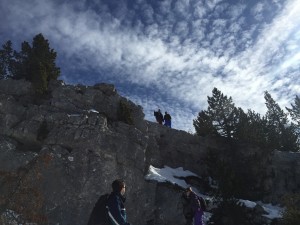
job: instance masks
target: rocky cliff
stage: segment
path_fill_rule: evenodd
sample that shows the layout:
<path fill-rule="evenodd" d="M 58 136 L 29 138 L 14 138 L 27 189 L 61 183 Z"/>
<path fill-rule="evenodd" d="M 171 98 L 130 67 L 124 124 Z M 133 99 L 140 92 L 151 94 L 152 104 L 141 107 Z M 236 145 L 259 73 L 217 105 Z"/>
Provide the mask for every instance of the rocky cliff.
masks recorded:
<path fill-rule="evenodd" d="M 208 149 L 225 149 L 230 147 L 223 139 L 198 137 L 185 132 L 167 128 L 144 120 L 144 115 L 141 107 L 136 105 L 127 99 L 119 95 L 113 85 L 99 84 L 89 87 L 80 85 L 72 86 L 59 81 L 52 82 L 49 87 L 49 93 L 44 96 L 37 96 L 32 92 L 31 84 L 23 80 L 0 80 L 0 164 L 1 184 L 0 212 L 21 212 L 26 216 L 33 218 L 41 224 L 66 225 L 74 224 L 81 225 L 86 225 L 92 209 L 99 196 L 111 191 L 111 182 L 117 178 L 123 178 L 127 184 L 127 209 L 129 220 L 132 224 L 148 225 L 171 224 L 183 224 L 183 218 L 180 210 L 174 206 L 174 196 L 179 195 L 179 189 L 174 188 L 169 185 L 146 181 L 144 178 L 150 165 L 161 168 L 165 165 L 172 167 L 182 167 L 197 174 L 201 177 L 190 180 L 201 189 L 205 180 L 208 176 L 205 164 L 203 160 Z M 270 161 L 270 175 L 266 180 L 267 200 L 276 202 L 285 193 L 299 190 L 300 184 L 300 158 L 298 154 L 284 153 L 277 152 Z M 251 152 L 251 148 L 244 145 L 237 145 L 246 152 Z"/>

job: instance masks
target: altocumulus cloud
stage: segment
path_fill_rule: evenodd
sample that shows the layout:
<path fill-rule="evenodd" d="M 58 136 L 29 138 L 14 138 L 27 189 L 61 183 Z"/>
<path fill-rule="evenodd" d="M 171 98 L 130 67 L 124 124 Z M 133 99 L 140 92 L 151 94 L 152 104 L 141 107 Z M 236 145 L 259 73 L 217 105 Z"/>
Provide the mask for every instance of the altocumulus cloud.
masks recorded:
<path fill-rule="evenodd" d="M 213 87 L 217 87 L 225 94 L 233 97 L 234 102 L 245 110 L 249 108 L 261 113 L 265 112 L 263 93 L 267 89 L 282 107 L 289 106 L 296 94 L 300 94 L 299 62 L 300 58 L 300 37 L 299 26 L 300 2 L 295 0 L 250 1 L 242 1 L 238 3 L 222 0 L 201 1 L 191 0 L 166 0 L 162 1 L 128 0 L 89 0 L 85 1 L 31 0 L 26 1 L 16 0 L 1 0 L 0 5 L 1 32 L 0 41 L 12 40 L 14 44 L 26 40 L 30 41 L 36 33 L 43 33 L 49 40 L 51 45 L 58 53 L 58 62 L 62 70 L 62 78 L 68 83 L 93 84 L 99 82 L 110 82 L 115 84 L 119 92 L 143 107 L 147 119 L 153 121 L 153 110 L 159 108 L 172 114 L 174 127 L 178 129 L 193 130 L 192 121 L 199 111 L 207 107 L 207 96 L 211 94 Z"/>

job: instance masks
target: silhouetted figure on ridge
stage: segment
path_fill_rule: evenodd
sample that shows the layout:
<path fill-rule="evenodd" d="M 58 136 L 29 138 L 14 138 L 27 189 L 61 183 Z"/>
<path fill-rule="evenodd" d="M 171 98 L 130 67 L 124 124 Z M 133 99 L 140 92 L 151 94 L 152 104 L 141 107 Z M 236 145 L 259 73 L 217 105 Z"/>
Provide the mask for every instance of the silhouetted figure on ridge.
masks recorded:
<path fill-rule="evenodd" d="M 154 111 L 154 115 L 156 119 L 157 122 L 162 125 L 162 124 L 164 120 L 163 116 L 159 108 L 158 111 Z"/>
<path fill-rule="evenodd" d="M 164 119 L 163 117 L 164 121 L 164 125 L 171 128 L 171 118 L 170 114 L 167 113 L 169 112 L 165 112 Z"/>

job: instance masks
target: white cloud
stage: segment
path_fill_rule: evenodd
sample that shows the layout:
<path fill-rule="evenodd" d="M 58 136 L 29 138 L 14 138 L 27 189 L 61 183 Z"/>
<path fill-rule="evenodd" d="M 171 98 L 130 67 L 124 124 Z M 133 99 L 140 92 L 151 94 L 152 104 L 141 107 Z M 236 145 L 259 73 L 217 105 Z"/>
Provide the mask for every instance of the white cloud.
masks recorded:
<path fill-rule="evenodd" d="M 173 1 L 175 2 L 173 10 L 174 10 L 174 13 L 184 18 L 187 18 L 189 15 L 189 9 L 190 3 L 189 5 L 189 0 L 178 0 L 176 1 L 177 0 Z"/>
<path fill-rule="evenodd" d="M 263 11 L 265 7 L 265 5 L 263 3 L 259 2 L 252 8 L 251 12 L 255 19 L 259 21 L 262 21 L 263 19 Z"/>
<path fill-rule="evenodd" d="M 146 4 L 145 4 L 142 9 L 142 17 L 147 24 L 151 24 L 154 23 L 154 17 L 153 19 L 154 14 L 154 10 L 153 9 L 150 5 Z M 125 14 L 126 16 L 126 11 Z"/>
<path fill-rule="evenodd" d="M 172 11 L 172 1 L 159 1 L 156 8 L 141 1 L 136 7 L 143 11 L 137 12 L 130 11 L 125 4 L 113 13 L 101 3 L 101 14 L 90 9 L 86 11 L 77 11 L 84 6 L 71 7 L 69 3 L 57 6 L 53 3 L 45 0 L 33 1 L 14 1 L 2 0 L 0 6 L 7 5 L 8 11 L 1 10 L 5 15 L 3 20 L 12 36 L 23 37 L 21 33 L 31 38 L 35 34 L 42 32 L 48 38 L 59 54 L 63 55 L 72 65 L 65 65 L 74 69 L 92 69 L 96 71 L 104 68 L 111 70 L 111 77 L 140 85 L 145 88 L 155 86 L 157 92 L 166 97 L 160 99 L 160 105 L 171 109 L 178 128 L 183 129 L 190 129 L 194 115 L 206 106 L 207 95 L 211 95 L 211 91 L 215 86 L 227 95 L 232 97 L 237 106 L 261 112 L 265 110 L 263 95 L 264 90 L 278 92 L 284 85 L 288 98 L 278 94 L 280 102 L 288 102 L 289 97 L 299 92 L 299 76 L 294 75 L 299 65 L 300 38 L 299 23 L 300 6 L 296 1 L 290 0 L 281 13 L 268 24 L 261 23 L 253 24 L 248 22 L 244 14 L 247 8 L 245 4 L 230 5 L 224 1 L 207 1 L 207 6 L 200 1 L 194 2 L 177 0 Z M 128 93 L 128 97 L 140 102 L 147 112 L 157 105 L 156 100 L 149 96 L 146 101 L 139 100 L 137 96 Z M 264 4 L 257 3 L 252 11 L 255 15 L 264 11 Z M 137 17 L 133 27 L 124 27 L 128 14 L 130 18 Z M 283 78 L 293 76 L 293 80 Z M 153 116 L 147 114 L 146 119 Z M 85 79 L 92 79 L 87 75 Z M 144 14 L 139 18 L 139 13 Z M 179 101 L 181 105 L 174 103 Z"/>
<path fill-rule="evenodd" d="M 207 7 L 209 10 L 213 10 L 221 1 L 222 3 L 222 0 L 212 0 L 210 1 L 206 1 L 205 3 Z"/>
<path fill-rule="evenodd" d="M 240 16 L 241 16 L 244 11 L 246 7 L 246 5 L 244 4 L 235 4 L 237 5 L 233 5 L 228 8 L 231 10 L 227 11 L 228 14 L 231 18 L 231 20 L 235 20 Z"/>
<path fill-rule="evenodd" d="M 188 35 L 189 31 L 189 26 L 188 22 L 185 21 L 181 21 L 176 24 L 175 33 L 176 34 L 180 35 L 181 38 L 185 38 Z"/>

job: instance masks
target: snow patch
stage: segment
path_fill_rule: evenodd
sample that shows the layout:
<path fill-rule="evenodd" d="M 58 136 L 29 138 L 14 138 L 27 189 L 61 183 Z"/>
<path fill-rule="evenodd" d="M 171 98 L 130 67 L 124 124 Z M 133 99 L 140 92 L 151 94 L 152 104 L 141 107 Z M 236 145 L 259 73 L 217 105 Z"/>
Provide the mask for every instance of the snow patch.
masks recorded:
<path fill-rule="evenodd" d="M 150 166 L 148 172 L 148 173 L 145 177 L 146 180 L 153 180 L 159 182 L 168 182 L 179 186 L 183 188 L 186 188 L 190 186 L 182 179 L 178 179 L 181 178 L 192 176 L 199 177 L 198 175 L 190 171 L 186 170 L 185 171 L 182 167 L 176 168 L 171 168 L 167 166 L 164 166 L 164 168 L 156 168 L 151 165 Z M 262 206 L 265 211 L 268 213 L 264 215 L 264 216 L 270 219 L 281 218 L 282 218 L 282 214 L 284 210 L 284 208 L 270 204 L 265 204 L 261 202 L 255 202 L 247 200 L 242 200 L 242 199 L 238 202 L 244 203 L 246 207 L 253 208 L 257 205 L 257 204 Z M 192 187 L 193 191 L 200 196 L 206 199 L 213 199 L 209 196 L 207 196 L 202 194 L 198 192 L 196 188 Z M 205 212 L 205 220 L 207 221 L 211 215 L 210 213 Z"/>

